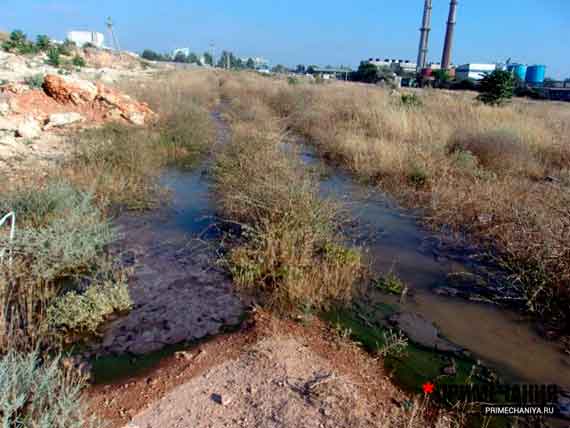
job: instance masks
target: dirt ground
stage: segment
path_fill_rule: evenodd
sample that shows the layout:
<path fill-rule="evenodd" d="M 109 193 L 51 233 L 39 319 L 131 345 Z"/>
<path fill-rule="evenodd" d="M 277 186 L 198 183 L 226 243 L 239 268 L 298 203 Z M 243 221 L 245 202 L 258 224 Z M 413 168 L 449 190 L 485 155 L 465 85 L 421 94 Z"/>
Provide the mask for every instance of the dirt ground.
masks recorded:
<path fill-rule="evenodd" d="M 250 320 L 245 323 L 240 332 L 217 337 L 185 352 L 179 353 L 162 361 L 158 367 L 149 372 L 116 384 L 93 386 L 89 392 L 92 408 L 95 413 L 110 423 L 110 428 L 123 427 L 135 428 L 198 427 L 354 427 L 391 426 L 390 420 L 402 418 L 401 404 L 408 398 L 391 384 L 379 361 L 344 339 L 316 319 L 307 324 L 288 320 L 279 320 L 262 311 L 254 311 Z"/>

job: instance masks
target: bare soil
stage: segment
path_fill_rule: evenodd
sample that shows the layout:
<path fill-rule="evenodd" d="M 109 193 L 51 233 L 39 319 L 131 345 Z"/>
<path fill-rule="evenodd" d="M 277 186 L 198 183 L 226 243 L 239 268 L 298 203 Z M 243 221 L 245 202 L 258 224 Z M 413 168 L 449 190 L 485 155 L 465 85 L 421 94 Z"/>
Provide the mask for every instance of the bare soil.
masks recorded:
<path fill-rule="evenodd" d="M 111 427 L 215 427 L 232 426 L 255 427 L 297 427 L 306 426 L 325 427 L 358 426 L 363 427 L 384 425 L 400 411 L 400 403 L 407 398 L 390 382 L 379 361 L 340 337 L 317 319 L 308 324 L 278 319 L 263 311 L 254 311 L 250 320 L 244 324 L 240 332 L 217 337 L 195 348 L 163 360 L 157 368 L 143 375 L 113 385 L 93 386 L 89 392 L 92 408 L 95 413 L 109 422 Z"/>

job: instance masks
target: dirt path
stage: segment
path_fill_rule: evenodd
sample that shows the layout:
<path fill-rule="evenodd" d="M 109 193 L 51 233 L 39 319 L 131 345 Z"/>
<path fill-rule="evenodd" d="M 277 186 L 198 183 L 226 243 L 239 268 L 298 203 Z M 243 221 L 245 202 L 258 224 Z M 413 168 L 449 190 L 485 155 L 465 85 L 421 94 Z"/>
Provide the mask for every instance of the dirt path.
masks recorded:
<path fill-rule="evenodd" d="M 341 339 L 320 321 L 314 320 L 308 325 L 290 321 L 279 320 L 264 312 L 257 311 L 238 333 L 218 337 L 196 348 L 164 360 L 157 369 L 135 379 L 130 379 L 120 384 L 94 387 L 91 392 L 92 408 L 115 427 L 147 428 L 240 426 L 245 427 L 353 427 L 390 426 L 390 421 L 402 418 L 399 404 L 407 398 L 394 387 L 386 376 L 379 361 L 371 357 L 353 344 Z"/>

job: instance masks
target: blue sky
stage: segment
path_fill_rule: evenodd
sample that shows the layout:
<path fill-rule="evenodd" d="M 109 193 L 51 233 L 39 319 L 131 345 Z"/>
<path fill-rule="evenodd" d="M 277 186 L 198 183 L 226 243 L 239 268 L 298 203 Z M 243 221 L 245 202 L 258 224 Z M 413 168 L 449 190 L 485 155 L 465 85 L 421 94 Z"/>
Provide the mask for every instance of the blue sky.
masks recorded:
<path fill-rule="evenodd" d="M 18 28 L 33 36 L 42 32 L 61 40 L 70 29 L 105 30 L 104 21 L 107 16 L 113 16 L 121 46 L 138 52 L 147 47 L 161 51 L 168 51 L 176 47 L 188 47 L 198 52 L 206 50 L 211 42 L 215 43 L 217 51 L 228 49 L 241 56 L 265 56 L 273 63 L 335 65 L 346 64 L 356 66 L 361 59 L 372 57 L 385 57 L 416 60 L 423 0 L 361 0 L 357 2 L 344 0 L 128 0 L 0 0 L 0 29 L 7 30 Z M 556 77 L 570 77 L 570 0 L 459 0 L 458 21 L 453 59 L 455 63 L 503 61 L 509 57 L 519 62 L 548 64 L 548 75 Z M 440 62 L 449 0 L 434 0 L 429 59 Z"/>

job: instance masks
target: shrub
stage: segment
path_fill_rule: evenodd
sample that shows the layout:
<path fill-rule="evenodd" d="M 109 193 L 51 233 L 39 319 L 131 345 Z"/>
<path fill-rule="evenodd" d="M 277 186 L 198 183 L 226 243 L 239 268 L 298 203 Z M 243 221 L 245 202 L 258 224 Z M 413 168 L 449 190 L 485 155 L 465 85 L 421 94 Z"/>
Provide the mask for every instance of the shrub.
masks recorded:
<path fill-rule="evenodd" d="M 50 48 L 48 52 L 48 56 L 47 63 L 55 67 L 59 67 L 61 65 L 61 61 L 60 52 L 59 48 Z"/>
<path fill-rule="evenodd" d="M 5 211 L 14 211 L 23 224 L 17 231 L 15 240 L 11 244 L 14 253 L 27 261 L 30 274 L 45 280 L 52 280 L 59 277 L 74 275 L 89 269 L 98 258 L 100 253 L 115 237 L 114 231 L 93 203 L 92 195 L 79 192 L 65 183 L 53 182 L 40 189 L 32 189 L 13 192 L 6 197 L 0 200 L 0 207 Z M 0 246 L 9 245 L 5 236 L 0 236 Z"/>
<path fill-rule="evenodd" d="M 298 79 L 294 77 L 290 76 L 287 79 L 288 84 L 293 85 L 295 85 L 299 83 Z"/>
<path fill-rule="evenodd" d="M 43 85 L 44 81 L 44 75 L 42 74 L 35 74 L 37 75 L 27 77 L 25 78 L 25 82 L 30 88 L 35 89 L 41 89 Z"/>
<path fill-rule="evenodd" d="M 519 170 L 531 173 L 537 169 L 537 164 L 528 146 L 522 140 L 518 134 L 510 130 L 504 129 L 498 129 L 489 131 L 477 132 L 471 132 L 459 131 L 453 136 L 448 144 L 448 151 L 455 156 L 462 153 L 468 152 L 476 158 L 479 165 L 491 171 L 502 174 Z"/>
<path fill-rule="evenodd" d="M 36 51 L 36 46 L 28 40 L 26 34 L 19 30 L 14 30 L 10 35 L 9 40 L 5 41 L 2 46 L 4 50 L 11 51 L 16 51 L 17 53 L 24 54 L 32 53 Z"/>
<path fill-rule="evenodd" d="M 37 37 L 36 44 L 37 48 L 41 51 L 48 51 L 52 45 L 50 40 L 48 36 L 44 35 L 38 35 Z"/>
<path fill-rule="evenodd" d="M 416 187 L 422 187 L 427 184 L 429 177 L 428 172 L 419 164 L 414 163 L 411 165 L 411 169 L 408 175 L 408 179 L 410 183 Z"/>
<path fill-rule="evenodd" d="M 422 100 L 415 94 L 401 94 L 400 100 L 402 105 L 406 107 L 412 108 L 421 107 L 423 104 Z"/>
<path fill-rule="evenodd" d="M 355 288 L 355 284 L 362 274 L 360 254 L 357 250 L 344 247 L 335 232 L 335 218 L 338 214 L 338 208 L 331 202 L 319 198 L 315 178 L 300 165 L 297 160 L 279 148 L 278 143 L 266 134 L 252 136 L 245 130 L 218 156 L 214 171 L 217 192 L 221 195 L 222 211 L 232 219 L 244 225 L 243 240 L 230 251 L 227 259 L 235 282 L 237 286 L 256 295 L 265 304 L 281 312 L 296 311 L 302 308 L 326 308 L 335 303 L 345 302 L 351 298 Z"/>
<path fill-rule="evenodd" d="M 47 314 L 48 327 L 60 337 L 67 338 L 75 336 L 95 335 L 100 325 L 115 313 L 129 311 L 132 305 L 125 277 L 118 282 L 110 280 L 99 284 L 91 284 L 84 293 L 72 291 L 58 298 L 48 307 Z"/>
<path fill-rule="evenodd" d="M 75 55 L 72 61 L 72 64 L 77 67 L 85 67 L 86 65 L 85 59 L 82 57 L 78 55 Z"/>
<path fill-rule="evenodd" d="M 491 73 L 485 75 L 480 83 L 481 93 L 478 97 L 479 100 L 486 104 L 495 105 L 499 106 L 510 100 L 513 97 L 515 85 L 515 79 L 512 72 L 503 70 L 496 70 Z"/>
<path fill-rule="evenodd" d="M 77 374 L 65 370 L 60 367 L 60 359 L 56 358 L 50 362 L 42 359 L 37 352 L 25 354 L 10 351 L 0 359 L 0 420 L 3 427 L 65 428 L 89 427 L 94 428 L 103 426 L 94 417 L 90 416 L 87 407 L 82 400 L 81 393 L 86 381 Z"/>

